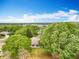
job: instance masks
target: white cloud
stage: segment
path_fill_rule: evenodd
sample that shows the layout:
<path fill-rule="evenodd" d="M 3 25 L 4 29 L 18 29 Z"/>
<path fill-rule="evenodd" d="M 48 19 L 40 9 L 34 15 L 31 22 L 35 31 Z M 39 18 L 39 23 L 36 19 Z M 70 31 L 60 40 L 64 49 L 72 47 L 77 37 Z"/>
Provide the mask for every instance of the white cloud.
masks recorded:
<path fill-rule="evenodd" d="M 63 20 L 62 19 L 62 23 L 64 21 L 79 21 L 79 15 L 78 14 L 79 12 L 75 10 L 69 10 L 68 12 L 64 11 L 60 11 L 62 10 L 58 11 L 54 13 L 48 13 L 36 14 L 32 14 L 28 15 L 30 14 L 25 14 L 20 18 L 15 17 L 11 16 L 7 16 L 9 17 L 5 20 L 0 20 L 0 22 L 14 23 L 23 23 L 36 22 L 47 22 L 52 21 L 50 22 L 60 21 L 62 18 Z M 64 18 L 64 19 L 63 19 L 63 18 Z"/>
<path fill-rule="evenodd" d="M 79 22 L 79 15 L 74 15 L 70 16 L 68 21 L 77 22 Z"/>
<path fill-rule="evenodd" d="M 16 17 L 10 16 L 7 17 L 10 19 L 14 19 Z"/>
<path fill-rule="evenodd" d="M 69 12 L 68 21 L 73 22 L 79 22 L 79 13 L 78 15 L 79 12 L 75 10 L 70 10 Z"/>
<path fill-rule="evenodd" d="M 74 14 L 79 12 L 75 10 L 69 10 L 69 14 Z"/>

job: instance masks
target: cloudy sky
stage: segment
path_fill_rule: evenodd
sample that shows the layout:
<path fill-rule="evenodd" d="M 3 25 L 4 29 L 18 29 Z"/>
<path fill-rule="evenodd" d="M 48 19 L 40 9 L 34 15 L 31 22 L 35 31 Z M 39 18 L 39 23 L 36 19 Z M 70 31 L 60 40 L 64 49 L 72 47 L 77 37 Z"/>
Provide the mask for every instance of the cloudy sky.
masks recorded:
<path fill-rule="evenodd" d="M 79 22 L 79 0 L 0 0 L 0 23 L 40 23 L 40 22 L 44 23 L 47 22 L 45 23 L 50 22 L 69 22 L 74 21 L 75 22 Z"/>

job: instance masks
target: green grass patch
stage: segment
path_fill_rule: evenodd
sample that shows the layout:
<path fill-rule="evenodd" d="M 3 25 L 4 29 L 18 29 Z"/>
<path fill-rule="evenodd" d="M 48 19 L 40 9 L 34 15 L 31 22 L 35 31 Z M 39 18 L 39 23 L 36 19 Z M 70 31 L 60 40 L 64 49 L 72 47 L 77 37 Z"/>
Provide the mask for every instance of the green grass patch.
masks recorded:
<path fill-rule="evenodd" d="M 52 56 L 46 53 L 43 49 L 39 48 L 33 48 L 31 54 L 31 56 L 27 58 L 30 59 L 52 59 Z"/>

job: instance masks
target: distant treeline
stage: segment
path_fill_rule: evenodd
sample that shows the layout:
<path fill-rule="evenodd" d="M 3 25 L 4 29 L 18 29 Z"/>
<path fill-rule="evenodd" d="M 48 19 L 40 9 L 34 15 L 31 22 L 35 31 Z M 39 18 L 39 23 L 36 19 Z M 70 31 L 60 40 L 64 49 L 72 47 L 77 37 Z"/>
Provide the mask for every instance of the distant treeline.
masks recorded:
<path fill-rule="evenodd" d="M 49 23 L 0 23 L 0 25 L 47 25 L 51 23 Z"/>

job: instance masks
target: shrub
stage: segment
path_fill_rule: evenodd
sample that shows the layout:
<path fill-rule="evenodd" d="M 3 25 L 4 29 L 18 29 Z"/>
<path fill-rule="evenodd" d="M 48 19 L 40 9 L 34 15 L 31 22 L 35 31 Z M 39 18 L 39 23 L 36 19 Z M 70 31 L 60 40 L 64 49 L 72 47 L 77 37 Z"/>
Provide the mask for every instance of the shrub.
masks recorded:
<path fill-rule="evenodd" d="M 10 57 L 11 55 L 12 59 L 17 59 L 18 53 L 20 49 L 26 49 L 29 53 L 31 50 L 31 40 L 25 36 L 19 35 L 13 35 L 9 37 L 6 42 L 4 46 L 3 47 L 3 51 L 6 52 L 4 51 L 9 51 L 10 53 Z"/>

